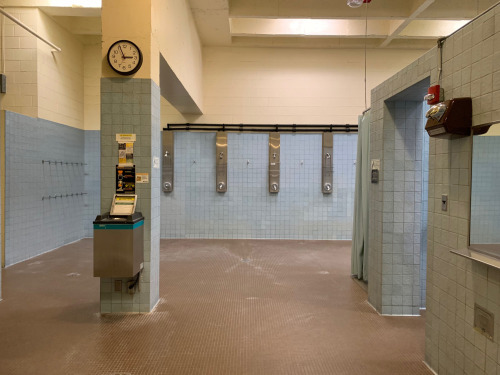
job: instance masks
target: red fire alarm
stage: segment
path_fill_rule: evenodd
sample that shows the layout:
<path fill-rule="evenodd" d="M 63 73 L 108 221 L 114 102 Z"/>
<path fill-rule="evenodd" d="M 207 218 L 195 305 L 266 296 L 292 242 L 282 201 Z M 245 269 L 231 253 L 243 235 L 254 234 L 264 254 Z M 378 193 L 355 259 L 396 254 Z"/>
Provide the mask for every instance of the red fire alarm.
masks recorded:
<path fill-rule="evenodd" d="M 427 104 L 429 105 L 433 105 L 438 103 L 442 101 L 443 99 L 442 91 L 440 87 L 440 85 L 437 85 L 429 87 L 427 96 L 426 94 L 423 100 L 427 100 Z"/>
<path fill-rule="evenodd" d="M 372 1 L 370 0 L 363 0 L 363 3 L 369 3 Z"/>

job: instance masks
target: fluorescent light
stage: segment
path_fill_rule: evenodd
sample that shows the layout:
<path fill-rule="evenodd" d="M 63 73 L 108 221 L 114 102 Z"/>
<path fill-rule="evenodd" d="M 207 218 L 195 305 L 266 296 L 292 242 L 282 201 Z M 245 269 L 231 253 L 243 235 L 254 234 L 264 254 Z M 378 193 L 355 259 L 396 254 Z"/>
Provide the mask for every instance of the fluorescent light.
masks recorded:
<path fill-rule="evenodd" d="M 333 36 L 344 37 L 364 37 L 365 33 L 365 20 L 327 19 L 301 19 L 257 18 L 230 18 L 231 35 L 290 36 L 310 36 L 329 37 Z M 368 36 L 373 37 L 388 35 L 388 25 L 387 21 L 381 20 L 368 20 Z"/>
<path fill-rule="evenodd" d="M 102 8 L 102 0 L 50 0 L 49 2 L 49 6 L 56 7 L 66 7 L 87 8 Z"/>
<path fill-rule="evenodd" d="M 365 38 L 365 20 L 353 19 L 300 19 L 278 18 L 240 18 L 230 18 L 231 35 L 236 36 L 305 36 L 351 38 Z M 415 38 L 426 39 L 433 39 L 449 35 L 470 21 L 466 20 L 454 21 L 450 20 L 412 20 L 394 39 L 411 39 Z M 367 38 L 385 38 L 393 32 L 394 28 L 403 23 L 404 19 L 373 19 L 368 21 Z"/>

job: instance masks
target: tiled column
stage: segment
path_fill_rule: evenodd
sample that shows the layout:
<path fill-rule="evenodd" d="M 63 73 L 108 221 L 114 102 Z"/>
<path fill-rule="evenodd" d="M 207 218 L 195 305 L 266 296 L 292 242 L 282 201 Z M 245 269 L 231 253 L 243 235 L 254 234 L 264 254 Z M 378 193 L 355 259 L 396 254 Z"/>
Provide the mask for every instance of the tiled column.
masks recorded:
<path fill-rule="evenodd" d="M 118 147 L 115 134 L 136 134 L 136 141 L 134 145 L 134 162 L 137 173 L 149 173 L 149 183 L 136 184 L 137 203 L 136 210 L 142 213 L 145 218 L 144 225 L 144 268 L 140 278 L 140 289 L 133 294 L 128 293 L 126 279 L 122 280 L 122 290 L 115 292 L 115 279 L 101 279 L 101 313 L 138 312 L 149 312 L 154 308 L 159 298 L 160 181 L 160 168 L 153 168 L 153 157 L 160 158 L 160 108 L 159 67 L 154 62 L 159 60 L 158 50 L 152 50 L 152 30 L 151 26 L 152 10 L 151 0 L 105 0 L 101 10 L 102 29 L 102 51 L 101 106 L 101 212 L 109 212 L 115 188 L 115 175 L 118 162 Z M 137 44 L 143 55 L 143 63 L 140 69 L 131 76 L 120 76 L 109 67 L 106 56 L 109 46 L 121 39 L 130 40 Z"/>
<path fill-rule="evenodd" d="M 132 295 L 126 290 L 127 279 L 123 279 L 121 292 L 114 292 L 115 279 L 101 278 L 101 313 L 130 312 L 150 312 L 159 300 L 159 251 L 160 229 L 160 168 L 153 168 L 153 157 L 160 157 L 160 89 L 151 79 L 111 78 L 101 78 L 101 212 L 109 211 L 115 189 L 115 173 L 118 162 L 118 145 L 116 141 L 116 133 L 136 134 L 137 139 L 134 145 L 134 163 L 136 167 L 136 173 L 149 173 L 150 183 L 136 184 L 136 193 L 138 197 L 136 211 L 142 212 L 145 218 L 144 231 L 144 269 L 141 275 L 139 291 Z"/>
<path fill-rule="evenodd" d="M 421 254 L 422 198 L 423 167 L 422 160 L 423 136 L 423 125 L 422 102 L 410 101 L 386 101 L 384 111 L 384 117 L 381 134 L 383 138 L 377 136 L 376 128 L 372 128 L 372 158 L 381 158 L 381 181 L 371 187 L 372 200 L 371 207 L 370 238 L 371 244 L 369 264 L 370 268 L 369 278 L 369 300 L 382 314 L 395 315 L 418 315 L 422 305 L 421 290 Z"/>

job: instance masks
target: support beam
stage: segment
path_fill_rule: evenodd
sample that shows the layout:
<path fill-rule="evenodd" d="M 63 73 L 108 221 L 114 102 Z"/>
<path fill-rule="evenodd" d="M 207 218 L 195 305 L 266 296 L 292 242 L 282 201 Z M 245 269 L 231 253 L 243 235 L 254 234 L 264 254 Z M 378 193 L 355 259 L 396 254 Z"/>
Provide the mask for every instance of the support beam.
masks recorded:
<path fill-rule="evenodd" d="M 401 24 L 392 31 L 386 39 L 380 46 L 381 48 L 388 46 L 394 38 L 398 36 L 406 27 L 431 5 L 436 1 L 434 0 L 417 0 L 417 2 L 415 3 L 411 13 L 408 18 L 404 20 Z"/>

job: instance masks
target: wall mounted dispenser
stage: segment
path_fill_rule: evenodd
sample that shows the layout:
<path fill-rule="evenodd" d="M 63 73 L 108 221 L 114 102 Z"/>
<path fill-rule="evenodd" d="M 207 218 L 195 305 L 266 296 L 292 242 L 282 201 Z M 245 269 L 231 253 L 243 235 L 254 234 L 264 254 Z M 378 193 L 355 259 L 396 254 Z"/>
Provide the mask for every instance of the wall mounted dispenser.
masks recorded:
<path fill-rule="evenodd" d="M 427 122 L 425 128 L 430 137 L 435 137 L 449 139 L 455 136 L 467 136 L 471 134 L 472 120 L 472 102 L 471 98 L 457 98 L 448 100 L 433 106 L 426 112 Z"/>

